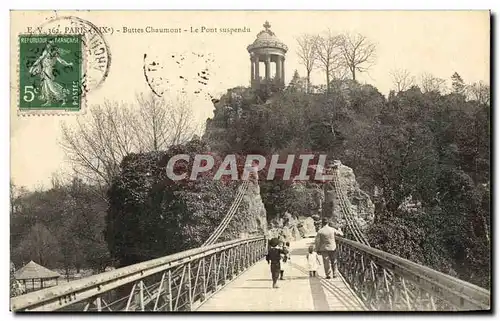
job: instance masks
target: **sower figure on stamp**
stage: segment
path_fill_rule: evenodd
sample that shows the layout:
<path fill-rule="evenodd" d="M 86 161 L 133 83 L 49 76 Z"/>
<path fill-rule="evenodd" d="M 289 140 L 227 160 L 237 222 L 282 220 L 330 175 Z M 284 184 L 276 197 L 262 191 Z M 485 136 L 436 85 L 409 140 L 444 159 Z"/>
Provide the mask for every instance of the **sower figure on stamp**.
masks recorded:
<path fill-rule="evenodd" d="M 322 256 L 326 279 L 330 279 L 333 270 L 333 277 L 336 278 L 337 268 L 337 255 L 335 237 L 335 233 L 343 236 L 343 232 L 334 228 L 329 225 L 329 220 L 326 218 L 322 218 L 322 227 L 317 233 L 315 241 L 315 248 L 316 252 Z"/>
<path fill-rule="evenodd" d="M 43 106 L 47 106 L 55 102 L 62 102 L 63 107 L 66 102 L 67 89 L 55 81 L 55 77 L 54 73 L 56 61 L 65 66 L 72 66 L 73 64 L 62 59 L 60 56 L 68 52 L 55 46 L 52 41 L 49 41 L 46 46 L 41 55 L 30 68 L 29 72 L 33 75 L 39 75 L 41 79 L 41 87 L 40 85 L 41 96 L 46 102 Z"/>

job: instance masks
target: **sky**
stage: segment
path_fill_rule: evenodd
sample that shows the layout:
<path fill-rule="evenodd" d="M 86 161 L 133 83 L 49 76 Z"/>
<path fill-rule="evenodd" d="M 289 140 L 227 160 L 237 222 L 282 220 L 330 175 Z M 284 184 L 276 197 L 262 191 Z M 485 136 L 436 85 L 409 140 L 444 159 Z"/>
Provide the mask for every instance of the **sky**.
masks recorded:
<path fill-rule="evenodd" d="M 448 80 L 454 72 L 458 72 L 466 82 L 483 81 L 489 83 L 490 37 L 489 13 L 485 11 L 263 11 L 207 11 L 201 12 L 137 11 L 80 11 L 76 12 L 58 12 L 57 16 L 74 15 L 114 32 L 103 35 L 112 54 L 109 74 L 100 87 L 90 92 L 87 97 L 87 106 L 101 103 L 106 99 L 133 103 L 136 94 L 151 92 L 144 76 L 144 54 L 165 66 L 163 79 L 169 78 L 169 84 L 162 87 L 169 89 L 168 95 L 174 95 L 181 86 L 178 74 L 195 75 L 202 65 L 192 52 L 213 58 L 210 64 L 211 75 L 207 90 L 213 95 L 219 95 L 228 89 L 238 86 L 248 86 L 250 81 L 250 60 L 246 47 L 253 42 L 267 20 L 278 38 L 288 46 L 285 63 L 285 83 L 289 82 L 296 69 L 302 76 L 306 74 L 297 57 L 296 37 L 304 33 L 319 34 L 329 29 L 334 33 L 349 32 L 359 32 L 377 45 L 377 56 L 375 64 L 368 73 L 356 75 L 360 82 L 372 84 L 386 95 L 392 87 L 390 71 L 394 69 L 406 69 L 415 76 L 427 72 Z M 61 137 L 61 122 L 74 126 L 77 116 L 17 116 L 18 50 L 17 35 L 26 32 L 28 26 L 36 27 L 54 17 L 54 12 L 27 12 L 13 11 L 11 15 L 11 178 L 14 183 L 31 189 L 41 186 L 49 188 L 52 174 L 68 172 L 70 167 L 59 144 Z M 197 121 L 203 121 L 213 115 L 213 106 L 207 96 L 192 94 L 191 98 Z M 124 29 L 144 29 L 149 26 L 156 28 L 179 28 L 189 31 L 178 34 L 152 33 L 124 33 Z M 190 33 L 191 28 L 203 28 L 248 28 L 251 32 L 232 33 Z M 325 82 L 323 74 L 316 70 L 311 77 L 314 84 L 321 84 Z M 183 54 L 186 60 L 181 67 L 168 57 Z"/>

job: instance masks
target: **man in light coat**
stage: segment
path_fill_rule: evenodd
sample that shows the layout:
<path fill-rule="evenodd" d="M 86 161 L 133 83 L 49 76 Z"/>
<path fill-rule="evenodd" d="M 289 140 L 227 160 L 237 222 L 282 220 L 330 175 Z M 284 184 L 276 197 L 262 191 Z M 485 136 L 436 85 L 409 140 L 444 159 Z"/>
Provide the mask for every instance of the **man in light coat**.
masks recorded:
<path fill-rule="evenodd" d="M 343 232 L 334 228 L 329 225 L 329 221 L 327 218 L 323 218 L 322 223 L 322 227 L 317 233 L 315 240 L 315 248 L 316 252 L 322 256 L 326 279 L 330 279 L 332 270 L 333 270 L 333 277 L 336 278 L 337 266 L 337 251 L 335 237 L 335 233 L 343 237 Z"/>

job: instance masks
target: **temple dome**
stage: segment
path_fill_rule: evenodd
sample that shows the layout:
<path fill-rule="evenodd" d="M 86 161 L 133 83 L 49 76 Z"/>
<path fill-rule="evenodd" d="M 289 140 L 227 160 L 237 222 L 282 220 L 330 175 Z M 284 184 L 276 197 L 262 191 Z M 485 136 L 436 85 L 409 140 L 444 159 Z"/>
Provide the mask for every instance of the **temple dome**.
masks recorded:
<path fill-rule="evenodd" d="M 270 30 L 270 25 L 267 20 L 264 25 L 263 25 L 265 29 L 258 33 L 257 37 L 254 42 L 247 47 L 248 52 L 251 52 L 259 48 L 274 48 L 281 49 L 285 53 L 287 52 L 288 48 L 283 42 L 276 37 L 275 33 Z"/>

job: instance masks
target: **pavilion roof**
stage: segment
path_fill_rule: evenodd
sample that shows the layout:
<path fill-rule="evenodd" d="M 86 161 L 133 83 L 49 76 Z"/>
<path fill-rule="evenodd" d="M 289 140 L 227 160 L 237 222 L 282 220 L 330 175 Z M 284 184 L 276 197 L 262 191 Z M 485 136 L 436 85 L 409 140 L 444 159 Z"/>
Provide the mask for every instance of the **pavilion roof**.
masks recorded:
<path fill-rule="evenodd" d="M 32 261 L 31 261 L 14 273 L 17 280 L 36 279 L 50 279 L 57 278 L 61 276 L 59 273 L 52 271 Z"/>

